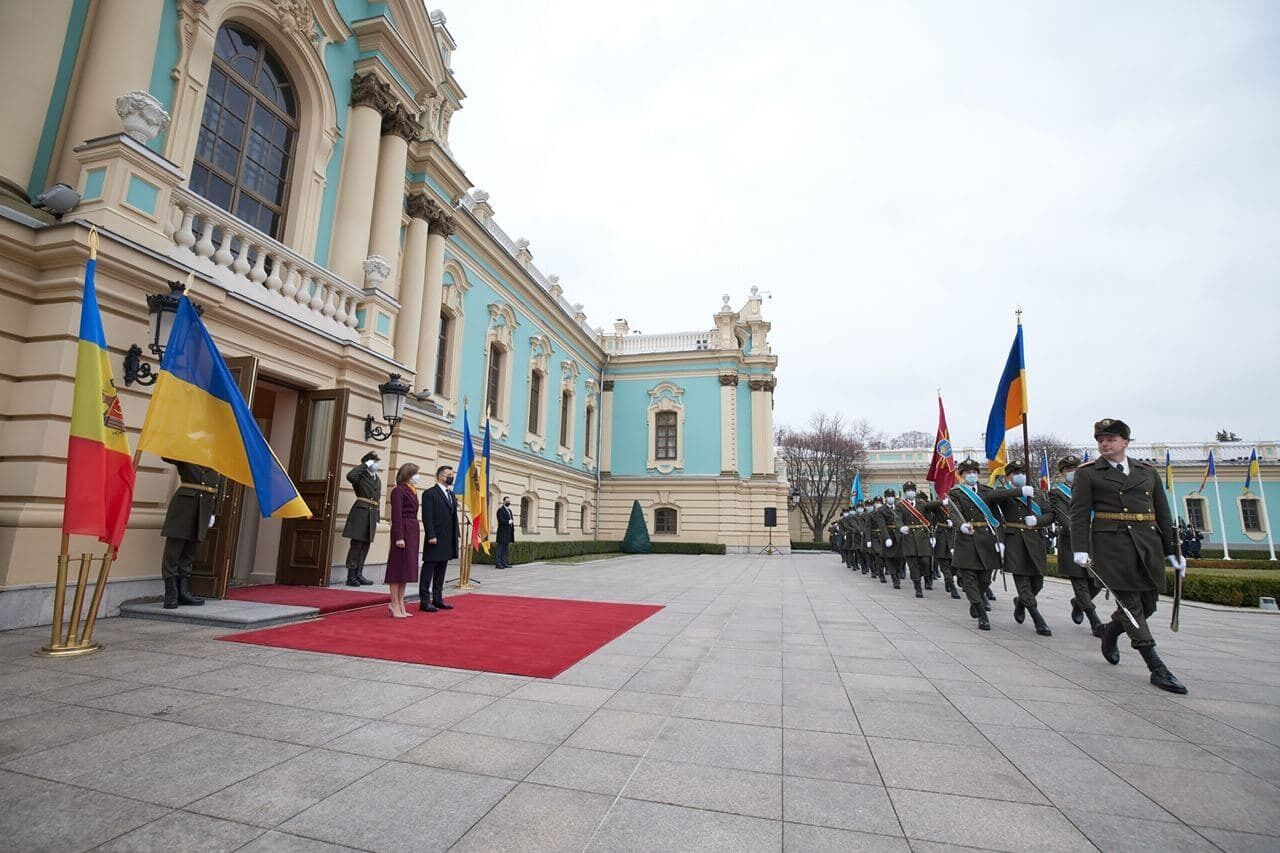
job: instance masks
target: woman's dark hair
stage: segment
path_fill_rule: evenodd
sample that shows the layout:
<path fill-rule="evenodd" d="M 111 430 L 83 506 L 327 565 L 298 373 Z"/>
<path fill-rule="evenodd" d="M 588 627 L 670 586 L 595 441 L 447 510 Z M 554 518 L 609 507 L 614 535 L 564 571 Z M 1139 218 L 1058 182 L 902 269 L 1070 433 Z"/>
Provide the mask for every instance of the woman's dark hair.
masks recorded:
<path fill-rule="evenodd" d="M 411 477 L 420 472 L 419 466 L 413 463 L 404 463 L 398 468 L 396 476 L 396 484 L 400 485 L 409 481 Z"/>

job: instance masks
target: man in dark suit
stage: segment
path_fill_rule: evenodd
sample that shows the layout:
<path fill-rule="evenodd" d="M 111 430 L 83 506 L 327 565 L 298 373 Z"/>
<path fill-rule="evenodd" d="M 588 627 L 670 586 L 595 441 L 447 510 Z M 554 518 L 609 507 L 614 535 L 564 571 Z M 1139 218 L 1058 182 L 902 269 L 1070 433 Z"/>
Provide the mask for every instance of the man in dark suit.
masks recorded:
<path fill-rule="evenodd" d="M 510 544 L 515 541 L 513 513 L 510 508 L 510 498 L 504 496 L 496 514 L 497 519 L 495 567 L 499 569 L 506 569 L 510 567 L 508 552 Z"/>
<path fill-rule="evenodd" d="M 1131 428 L 1119 419 L 1104 419 L 1094 424 L 1099 456 L 1095 461 L 1076 469 L 1071 507 L 1071 544 L 1075 564 L 1091 569 L 1111 592 L 1118 606 L 1102 633 L 1101 651 L 1111 665 L 1119 662 L 1118 638 L 1125 632 L 1150 669 L 1150 683 L 1166 691 L 1185 695 L 1188 691 L 1160 659 L 1147 621 L 1155 611 L 1160 591 L 1164 588 L 1164 559 L 1179 573 L 1186 572 L 1186 559 L 1177 555 L 1174 538 L 1176 533 L 1156 468 L 1127 456 Z"/>
<path fill-rule="evenodd" d="M 181 605 L 202 605 L 205 600 L 191 593 L 188 586 L 194 560 L 201 542 L 205 540 L 216 515 L 220 475 L 212 469 L 186 462 L 165 458 L 164 461 L 176 467 L 179 473 L 180 485 L 170 500 L 161 532 L 166 539 L 162 559 L 162 576 L 165 590 L 163 608 L 174 609 Z"/>
<path fill-rule="evenodd" d="M 346 586 L 372 585 L 373 581 L 367 579 L 363 573 L 366 558 L 375 535 L 380 516 L 381 482 L 377 474 L 380 456 L 374 451 L 368 451 L 361 459 L 361 464 L 349 471 L 346 477 L 355 492 L 356 498 L 347 518 L 342 534 L 350 543 L 345 565 L 347 570 Z"/>
<path fill-rule="evenodd" d="M 421 503 L 425 542 L 419 589 L 420 609 L 424 612 L 454 609 L 444 602 L 443 587 L 448 560 L 459 557 L 460 535 L 455 494 L 452 490 L 454 472 L 451 466 L 444 465 L 437 468 L 435 485 L 423 492 Z"/>

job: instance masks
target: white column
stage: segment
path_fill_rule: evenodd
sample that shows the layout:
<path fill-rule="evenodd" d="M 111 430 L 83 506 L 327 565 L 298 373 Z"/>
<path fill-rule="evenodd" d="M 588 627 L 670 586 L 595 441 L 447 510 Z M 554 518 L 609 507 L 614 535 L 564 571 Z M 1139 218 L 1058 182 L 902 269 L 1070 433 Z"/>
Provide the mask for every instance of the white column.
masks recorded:
<path fill-rule="evenodd" d="M 350 113 L 346 134 L 347 138 L 333 226 L 333 234 L 328 267 L 338 275 L 352 284 L 363 285 L 364 275 L 361 265 L 368 253 L 382 121 L 382 110 L 389 99 L 389 87 L 382 83 L 371 73 L 353 77 Z"/>
<path fill-rule="evenodd" d="M 455 230 L 453 219 L 435 203 L 428 200 L 434 212 L 428 221 L 428 233 L 425 256 L 424 293 L 421 306 L 420 336 L 417 357 L 419 384 L 424 388 L 436 392 L 434 388 L 440 329 L 440 322 L 443 293 L 444 248 L 447 239 Z"/>
<path fill-rule="evenodd" d="M 737 443 L 738 429 L 737 406 L 737 393 L 738 373 L 720 374 L 720 395 L 721 475 L 738 473 L 738 448 Z"/>
<path fill-rule="evenodd" d="M 395 359 L 406 365 L 415 376 L 414 384 L 418 389 L 429 386 L 430 378 L 418 374 L 417 370 L 428 250 L 428 210 L 425 195 L 418 193 L 409 197 L 407 207 L 410 217 L 402 258 L 399 290 L 400 310 L 396 320 L 395 339 Z"/>
<path fill-rule="evenodd" d="M 614 384 L 614 380 L 604 380 L 600 402 L 599 426 L 600 432 L 600 458 L 597 462 L 601 473 L 607 473 L 611 471 L 612 426 L 613 422 L 612 412 Z"/>
<path fill-rule="evenodd" d="M 400 278 L 400 230 L 404 208 L 405 182 L 409 140 L 416 138 L 419 128 L 412 115 L 401 104 L 383 114 L 375 180 L 368 250 L 368 254 L 382 256 L 392 264 L 393 273 L 390 279 L 393 287 Z"/>
<path fill-rule="evenodd" d="M 755 379 L 750 380 L 752 411 L 752 476 L 774 476 L 773 453 L 774 434 L 773 429 L 772 394 L 775 381 L 771 378 Z"/>

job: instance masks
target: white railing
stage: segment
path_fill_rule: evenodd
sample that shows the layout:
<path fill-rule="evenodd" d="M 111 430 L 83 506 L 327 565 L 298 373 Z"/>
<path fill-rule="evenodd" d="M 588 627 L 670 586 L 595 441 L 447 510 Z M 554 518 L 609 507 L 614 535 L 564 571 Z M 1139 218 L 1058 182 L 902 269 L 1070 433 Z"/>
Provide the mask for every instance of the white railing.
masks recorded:
<path fill-rule="evenodd" d="M 1253 450 L 1257 448 L 1260 464 L 1280 464 L 1280 442 L 1272 440 L 1255 442 L 1179 442 L 1131 443 L 1126 451 L 1129 457 L 1160 466 L 1164 465 L 1166 448 L 1174 467 L 1205 466 L 1209 450 L 1213 451 L 1216 465 L 1246 464 Z M 929 462 L 933 451 L 931 447 L 874 449 L 868 451 L 868 468 L 902 468 Z M 981 448 L 967 448 L 953 447 L 953 459 L 973 458 L 986 465 L 985 451 Z M 1077 446 L 1073 451 L 1082 458 L 1086 450 L 1092 460 L 1097 457 L 1096 445 L 1090 443 Z M 1057 461 L 1051 458 L 1051 466 Z"/>
<path fill-rule="evenodd" d="M 231 290 L 295 318 L 313 327 L 345 339 L 356 339 L 357 311 L 367 298 L 364 291 L 290 249 L 189 190 L 181 187 L 173 191 L 171 209 L 165 222 L 165 232 L 172 242 L 170 253 L 173 258 L 211 277 Z"/>
<path fill-rule="evenodd" d="M 620 354 L 645 354 L 649 353 L 695 351 L 709 349 L 715 334 L 714 330 L 673 333 L 624 336 L 618 339 L 618 345 L 615 351 Z"/>

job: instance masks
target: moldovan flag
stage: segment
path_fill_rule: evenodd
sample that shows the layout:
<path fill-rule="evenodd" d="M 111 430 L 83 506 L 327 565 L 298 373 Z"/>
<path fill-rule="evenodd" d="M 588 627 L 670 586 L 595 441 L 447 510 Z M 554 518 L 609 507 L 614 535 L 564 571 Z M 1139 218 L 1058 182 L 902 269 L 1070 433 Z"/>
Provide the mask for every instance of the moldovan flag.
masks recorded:
<path fill-rule="evenodd" d="M 939 421 L 935 441 L 934 453 L 925 480 L 934 484 L 936 495 L 940 498 L 948 493 L 958 480 L 942 399 L 939 394 Z"/>
<path fill-rule="evenodd" d="M 96 229 L 89 234 L 90 257 L 86 264 L 68 449 L 63 533 L 95 536 L 118 551 L 130 515 L 135 478 L 122 410 L 115 388 L 95 288 L 96 257 L 99 239 Z"/>
<path fill-rule="evenodd" d="M 985 435 L 986 453 L 988 460 L 995 460 L 1003 449 L 1006 431 L 1022 424 L 1027 411 L 1026 376 L 1022 326 L 1019 320 L 1016 334 L 1005 366 L 999 381 L 994 401 L 990 412 Z"/>
<path fill-rule="evenodd" d="M 1042 461 L 1039 476 L 1039 486 L 1040 490 L 1047 493 L 1050 487 L 1050 474 L 1047 450 L 1042 451 Z"/>
<path fill-rule="evenodd" d="M 195 308 L 184 294 L 178 308 L 139 441 L 139 450 L 211 468 L 229 479 L 255 489 L 262 517 L 310 518 L 312 514 L 271 449 Z"/>
<path fill-rule="evenodd" d="M 488 422 L 486 420 L 486 439 L 483 457 L 475 457 L 469 425 L 468 415 L 464 409 L 462 446 L 454 488 L 455 495 L 461 498 L 472 520 L 471 537 L 471 547 L 473 551 L 482 548 L 489 554 L 489 544 L 487 540 L 487 465 L 489 454 Z"/>

